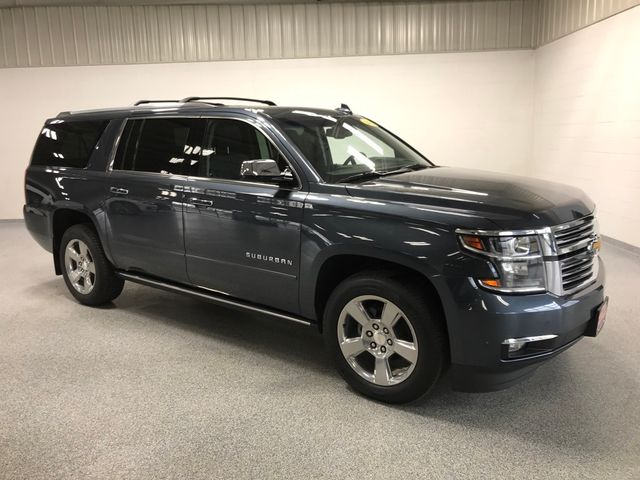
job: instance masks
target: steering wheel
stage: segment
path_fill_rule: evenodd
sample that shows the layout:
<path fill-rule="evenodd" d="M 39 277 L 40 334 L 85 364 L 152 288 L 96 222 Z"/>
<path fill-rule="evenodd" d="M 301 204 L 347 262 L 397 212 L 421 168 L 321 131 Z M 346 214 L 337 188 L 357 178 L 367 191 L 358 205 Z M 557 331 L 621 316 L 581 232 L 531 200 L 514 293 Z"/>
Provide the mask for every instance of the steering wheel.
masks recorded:
<path fill-rule="evenodd" d="M 356 159 L 354 155 L 350 155 L 343 163 L 344 166 L 351 165 L 357 165 Z M 367 158 L 368 158 L 364 153 L 360 152 L 359 152 L 362 157 Z"/>

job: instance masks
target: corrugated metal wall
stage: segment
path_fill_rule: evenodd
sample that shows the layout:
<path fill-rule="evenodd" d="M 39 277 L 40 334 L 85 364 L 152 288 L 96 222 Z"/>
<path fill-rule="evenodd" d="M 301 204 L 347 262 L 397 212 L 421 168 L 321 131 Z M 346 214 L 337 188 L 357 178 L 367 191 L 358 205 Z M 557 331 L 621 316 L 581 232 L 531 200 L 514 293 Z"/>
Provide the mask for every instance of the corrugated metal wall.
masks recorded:
<path fill-rule="evenodd" d="M 452 0 L 424 2 L 386 2 L 224 5 L 82 6 L 21 7 L 0 9 L 0 68 L 14 67 L 116 64 L 320 57 L 337 56 L 395 54 L 533 48 L 634 5 L 640 4 L 640 0 Z"/>
<path fill-rule="evenodd" d="M 536 46 L 540 46 L 582 28 L 627 9 L 640 4 L 640 0 L 539 0 L 538 11 L 536 22 Z"/>
<path fill-rule="evenodd" d="M 472 0 L 450 2 L 391 2 L 296 4 L 133 6 L 87 6 L 27 7 L 0 9 L 0 67 L 52 66 L 291 58 L 361 55 L 397 54 L 455 51 L 532 48 L 534 44 L 536 7 L 538 0 Z"/>

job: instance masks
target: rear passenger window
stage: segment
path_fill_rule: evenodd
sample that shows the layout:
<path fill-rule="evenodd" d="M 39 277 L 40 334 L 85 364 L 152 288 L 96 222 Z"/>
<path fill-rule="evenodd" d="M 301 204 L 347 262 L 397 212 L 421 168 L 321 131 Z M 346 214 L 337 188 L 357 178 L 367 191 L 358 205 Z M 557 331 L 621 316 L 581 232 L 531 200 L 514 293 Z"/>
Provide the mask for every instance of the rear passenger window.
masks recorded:
<path fill-rule="evenodd" d="M 31 163 L 32 165 L 82 168 L 86 167 L 92 152 L 108 123 L 108 120 L 92 121 L 75 121 L 53 120 L 43 127 L 34 150 Z"/>
<path fill-rule="evenodd" d="M 203 136 L 203 120 L 187 118 L 165 118 L 161 119 L 144 119 L 128 121 L 120 141 L 113 169 L 168 174 L 184 174 L 188 171 L 189 165 L 197 160 Z"/>

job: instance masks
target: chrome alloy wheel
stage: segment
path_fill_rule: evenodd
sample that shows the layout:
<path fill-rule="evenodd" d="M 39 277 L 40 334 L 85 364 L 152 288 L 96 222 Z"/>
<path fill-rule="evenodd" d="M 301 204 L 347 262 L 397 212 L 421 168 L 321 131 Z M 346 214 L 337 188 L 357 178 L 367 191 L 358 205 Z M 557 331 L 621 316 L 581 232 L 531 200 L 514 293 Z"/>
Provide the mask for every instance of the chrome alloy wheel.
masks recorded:
<path fill-rule="evenodd" d="M 398 384 L 407 379 L 415 368 L 418 356 L 417 336 L 411 323 L 404 313 L 393 303 L 379 296 L 365 295 L 354 298 L 346 304 L 340 314 L 337 327 L 338 342 L 344 357 L 355 372 L 367 381 L 380 386 L 390 386 Z"/>
<path fill-rule="evenodd" d="M 67 274 L 69 279 L 75 290 L 82 294 L 88 294 L 94 289 L 96 274 L 95 265 L 90 250 L 84 242 L 78 239 L 72 239 L 67 244 L 64 255 L 64 261 Z"/>

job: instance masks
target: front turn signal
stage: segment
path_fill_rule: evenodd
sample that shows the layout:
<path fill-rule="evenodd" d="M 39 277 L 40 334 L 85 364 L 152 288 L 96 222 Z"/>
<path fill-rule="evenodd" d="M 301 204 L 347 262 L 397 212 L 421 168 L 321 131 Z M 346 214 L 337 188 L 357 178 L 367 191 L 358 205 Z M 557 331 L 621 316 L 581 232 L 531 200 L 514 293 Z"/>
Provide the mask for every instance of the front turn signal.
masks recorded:
<path fill-rule="evenodd" d="M 464 245 L 473 249 L 478 250 L 485 250 L 482 240 L 479 236 L 471 235 L 463 235 L 460 237 Z"/>

